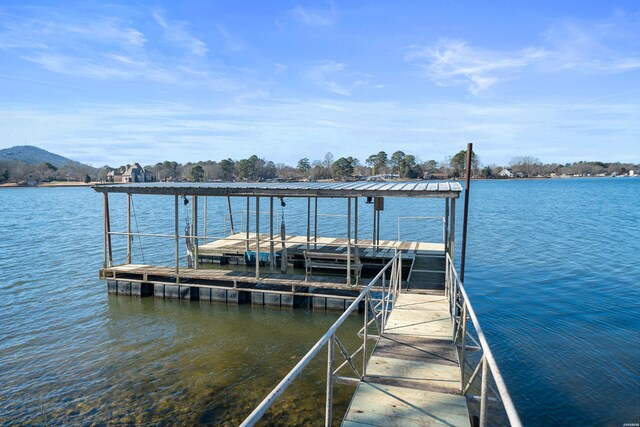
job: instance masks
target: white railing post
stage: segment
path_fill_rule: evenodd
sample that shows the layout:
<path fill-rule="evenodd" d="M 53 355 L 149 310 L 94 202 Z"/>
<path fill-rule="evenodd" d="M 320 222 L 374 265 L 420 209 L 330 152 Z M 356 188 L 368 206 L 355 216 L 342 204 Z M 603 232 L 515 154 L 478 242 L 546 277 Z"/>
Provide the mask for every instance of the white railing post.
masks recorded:
<path fill-rule="evenodd" d="M 369 309 L 368 311 L 368 307 L 370 299 L 369 293 L 365 298 L 364 305 L 364 323 L 363 346 L 363 379 L 366 375 L 367 359 L 367 351 L 368 329 L 368 325 L 369 321 L 368 316 Z"/>
<path fill-rule="evenodd" d="M 332 401 L 333 397 L 334 357 L 334 346 L 335 334 L 332 334 L 328 342 L 327 378 L 326 391 L 325 419 L 325 427 L 330 427 L 332 424 Z"/>
<path fill-rule="evenodd" d="M 479 421 L 480 427 L 486 427 L 487 409 L 486 411 L 487 393 L 488 370 L 487 368 L 488 364 L 484 355 L 483 354 L 482 363 L 482 369 L 481 392 L 480 420 Z"/>
<path fill-rule="evenodd" d="M 466 331 L 467 319 L 466 300 L 462 305 L 462 323 L 461 346 L 460 360 L 461 378 L 461 387 L 464 387 L 465 367 L 466 340 Z"/>

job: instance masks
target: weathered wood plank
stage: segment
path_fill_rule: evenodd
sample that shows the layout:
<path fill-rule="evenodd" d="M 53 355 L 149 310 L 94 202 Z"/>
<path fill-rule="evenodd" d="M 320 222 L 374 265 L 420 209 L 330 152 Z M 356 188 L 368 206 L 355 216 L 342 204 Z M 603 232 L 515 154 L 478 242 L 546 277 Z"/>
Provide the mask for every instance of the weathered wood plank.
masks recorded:
<path fill-rule="evenodd" d="M 356 393 L 344 420 L 346 426 L 348 422 L 375 426 L 461 426 L 470 425 L 466 399 L 462 396 L 394 386 L 363 382 L 359 384 Z"/>

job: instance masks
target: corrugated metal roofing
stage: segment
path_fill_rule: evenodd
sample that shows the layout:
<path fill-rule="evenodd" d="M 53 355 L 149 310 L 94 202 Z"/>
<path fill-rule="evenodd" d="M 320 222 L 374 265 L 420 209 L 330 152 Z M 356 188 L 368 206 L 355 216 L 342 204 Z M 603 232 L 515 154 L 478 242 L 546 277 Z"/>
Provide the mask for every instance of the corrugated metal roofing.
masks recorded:
<path fill-rule="evenodd" d="M 458 198 L 462 188 L 461 184 L 457 182 L 449 182 L 427 183 L 423 181 L 398 182 L 397 183 L 381 182 L 374 183 L 368 182 L 323 182 L 259 183 L 146 183 L 124 184 L 99 184 L 93 187 L 95 191 L 103 193 L 118 193 L 172 195 L 231 196 L 316 197 L 401 197 L 432 198 Z"/>

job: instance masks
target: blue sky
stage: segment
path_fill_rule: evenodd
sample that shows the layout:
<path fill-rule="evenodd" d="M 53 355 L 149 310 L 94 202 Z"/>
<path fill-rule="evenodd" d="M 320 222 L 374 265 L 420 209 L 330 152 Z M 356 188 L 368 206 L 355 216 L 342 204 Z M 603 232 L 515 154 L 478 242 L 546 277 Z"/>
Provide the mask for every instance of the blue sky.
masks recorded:
<path fill-rule="evenodd" d="M 587 160 L 640 162 L 640 2 L 636 1 L 489 1 L 299 2 L 295 1 L 35 2 L 0 0 L 0 148 L 28 143 L 95 166 L 175 160 L 179 162 L 244 158 L 254 154 L 277 163 L 295 164 L 300 158 L 322 159 L 329 150 L 336 158 L 351 155 L 363 161 L 372 153 L 402 150 L 421 159 L 441 161 L 472 143 L 483 164 L 507 164 L 514 156 L 529 155 L 548 163 Z"/>

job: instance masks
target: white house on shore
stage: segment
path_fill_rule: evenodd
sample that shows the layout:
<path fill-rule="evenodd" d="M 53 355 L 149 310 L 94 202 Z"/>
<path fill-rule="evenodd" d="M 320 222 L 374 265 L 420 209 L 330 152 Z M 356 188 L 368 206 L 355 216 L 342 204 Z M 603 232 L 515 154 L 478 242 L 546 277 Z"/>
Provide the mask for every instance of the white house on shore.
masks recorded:
<path fill-rule="evenodd" d="M 151 172 L 145 170 L 140 164 L 137 162 L 127 168 L 123 172 L 123 168 L 117 171 L 115 170 L 108 173 L 106 181 L 114 183 L 124 183 L 145 182 L 149 182 L 153 181 L 153 177 Z"/>
<path fill-rule="evenodd" d="M 507 168 L 503 169 L 499 172 L 498 176 L 504 178 L 511 178 L 513 177 L 513 173 L 507 169 L 505 169 Z"/>

